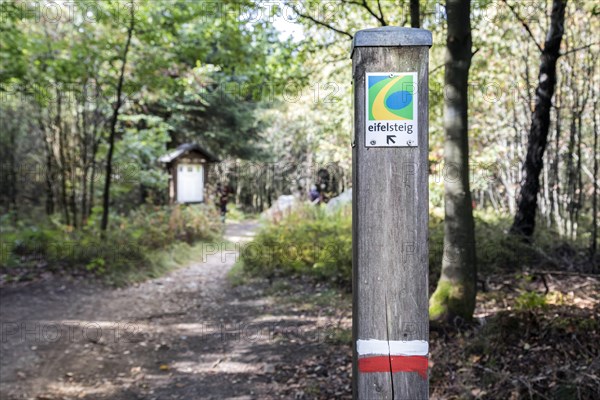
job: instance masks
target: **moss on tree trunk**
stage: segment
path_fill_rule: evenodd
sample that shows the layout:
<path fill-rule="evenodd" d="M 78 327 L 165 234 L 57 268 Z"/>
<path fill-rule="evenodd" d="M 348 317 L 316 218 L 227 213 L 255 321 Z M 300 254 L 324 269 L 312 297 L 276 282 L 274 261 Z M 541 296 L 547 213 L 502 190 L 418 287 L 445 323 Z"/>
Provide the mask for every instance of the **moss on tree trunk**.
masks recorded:
<path fill-rule="evenodd" d="M 475 305 L 476 285 L 476 267 L 474 225 L 469 180 L 468 157 L 468 80 L 471 56 L 470 0 L 448 0 L 447 5 L 448 26 L 447 33 L 447 48 L 445 72 L 445 94 L 444 117 L 445 139 L 444 157 L 446 166 L 450 172 L 444 181 L 445 195 L 444 247 L 441 276 L 436 290 L 430 299 L 430 320 L 453 320 L 457 317 L 467 320 L 471 319 Z"/>

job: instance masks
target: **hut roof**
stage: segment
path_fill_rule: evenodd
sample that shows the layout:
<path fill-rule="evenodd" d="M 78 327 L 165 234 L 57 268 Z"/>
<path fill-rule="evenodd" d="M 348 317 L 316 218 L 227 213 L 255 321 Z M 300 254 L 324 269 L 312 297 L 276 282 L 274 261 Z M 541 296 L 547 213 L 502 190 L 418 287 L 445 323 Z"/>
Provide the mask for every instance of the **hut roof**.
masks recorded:
<path fill-rule="evenodd" d="M 202 147 L 198 144 L 194 143 L 186 143 L 179 146 L 167 154 L 159 158 L 159 161 L 163 163 L 170 163 L 176 159 L 190 152 L 197 152 L 199 153 L 210 162 L 219 162 L 220 160 L 214 155 L 209 151 Z"/>

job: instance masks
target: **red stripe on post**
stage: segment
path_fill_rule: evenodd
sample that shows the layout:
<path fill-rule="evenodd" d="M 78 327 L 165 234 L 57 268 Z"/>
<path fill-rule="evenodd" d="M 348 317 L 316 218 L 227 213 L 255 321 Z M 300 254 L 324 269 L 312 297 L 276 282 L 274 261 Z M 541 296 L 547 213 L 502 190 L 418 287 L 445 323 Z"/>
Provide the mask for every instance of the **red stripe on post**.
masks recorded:
<path fill-rule="evenodd" d="M 390 366 L 393 373 L 398 372 L 417 372 L 423 379 L 427 379 L 428 359 L 426 356 L 373 356 L 371 357 L 367 357 L 359 358 L 358 363 L 359 372 L 363 373 L 386 372 L 390 372 Z"/>
<path fill-rule="evenodd" d="M 382 372 L 390 372 L 390 358 L 387 356 L 375 356 L 369 357 L 359 358 L 358 363 L 358 367 L 359 371 L 363 373 Z"/>
<path fill-rule="evenodd" d="M 425 356 L 391 356 L 392 372 L 415 372 L 419 374 L 423 379 L 427 379 L 428 362 L 428 358 Z"/>

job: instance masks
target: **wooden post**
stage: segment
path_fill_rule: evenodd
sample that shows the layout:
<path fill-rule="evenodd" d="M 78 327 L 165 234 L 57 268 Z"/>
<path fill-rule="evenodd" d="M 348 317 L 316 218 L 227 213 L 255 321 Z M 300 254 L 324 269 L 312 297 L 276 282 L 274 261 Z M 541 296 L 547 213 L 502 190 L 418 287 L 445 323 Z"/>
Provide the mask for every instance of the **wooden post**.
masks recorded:
<path fill-rule="evenodd" d="M 389 27 L 358 31 L 352 45 L 355 117 L 353 152 L 353 390 L 355 399 L 406 399 L 415 400 L 428 398 L 428 335 L 429 331 L 428 308 L 428 55 L 432 40 L 431 32 L 422 29 Z"/>

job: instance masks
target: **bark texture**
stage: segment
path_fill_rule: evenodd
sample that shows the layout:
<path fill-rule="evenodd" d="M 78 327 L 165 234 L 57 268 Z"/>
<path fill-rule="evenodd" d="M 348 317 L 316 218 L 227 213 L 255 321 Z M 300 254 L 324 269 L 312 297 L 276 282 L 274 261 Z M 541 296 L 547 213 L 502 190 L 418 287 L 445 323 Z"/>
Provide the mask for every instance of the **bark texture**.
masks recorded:
<path fill-rule="evenodd" d="M 535 97 L 535 103 L 529 135 L 527 153 L 523 168 L 523 178 L 517 202 L 517 209 L 511 230 L 511 234 L 528 238 L 533 235 L 535 228 L 535 220 L 537 208 L 537 196 L 540 186 L 540 173 L 543 168 L 543 156 L 547 145 L 550 122 L 550 112 L 556 84 L 556 67 L 557 61 L 560 56 L 560 47 L 564 31 L 564 21 L 566 0 L 554 0 L 553 2 L 549 29 L 542 52 L 538 81 Z"/>
<path fill-rule="evenodd" d="M 476 261 L 473 214 L 469 180 L 468 157 L 468 78 L 472 55 L 471 51 L 472 43 L 470 20 L 470 0 L 449 0 L 446 4 L 448 22 L 445 73 L 445 93 L 444 118 L 445 138 L 444 157 L 447 169 L 454 172 L 445 178 L 445 202 L 444 247 L 441 276 L 436 289 L 430 300 L 430 319 L 441 321 L 454 321 L 457 317 L 466 320 L 471 320 L 475 305 L 476 285 Z"/>

